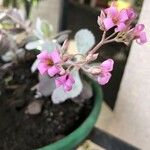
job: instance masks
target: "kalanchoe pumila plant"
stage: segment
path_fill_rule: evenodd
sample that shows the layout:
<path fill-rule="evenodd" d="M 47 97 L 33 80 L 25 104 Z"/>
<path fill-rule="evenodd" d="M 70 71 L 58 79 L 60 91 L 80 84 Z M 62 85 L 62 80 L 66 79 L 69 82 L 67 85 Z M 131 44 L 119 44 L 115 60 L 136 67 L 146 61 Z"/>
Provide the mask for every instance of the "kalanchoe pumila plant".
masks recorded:
<path fill-rule="evenodd" d="M 98 58 L 99 52 L 98 50 L 100 49 L 102 45 L 113 42 L 120 42 L 124 43 L 128 45 L 132 40 L 136 40 L 138 44 L 143 44 L 147 42 L 146 35 L 144 31 L 144 24 L 138 24 L 133 26 L 132 22 L 137 16 L 133 9 L 130 8 L 119 10 L 112 4 L 110 7 L 104 10 L 101 10 L 100 17 L 99 15 L 97 20 L 99 27 L 103 32 L 102 38 L 99 43 L 94 47 L 95 39 L 92 33 L 88 29 L 83 29 L 77 32 L 75 36 L 75 40 L 77 48 L 78 53 L 72 54 L 68 53 L 67 48 L 68 50 L 68 41 L 65 41 L 61 48 L 54 49 L 51 51 L 44 50 L 36 57 L 39 61 L 38 65 L 38 69 L 41 75 L 49 77 L 48 81 L 45 85 L 45 89 L 50 91 L 45 96 L 52 95 L 52 101 L 55 103 L 59 103 L 64 101 L 70 98 L 74 98 L 78 96 L 82 93 L 83 86 L 82 82 L 86 82 L 81 79 L 79 70 L 81 70 L 93 79 L 97 81 L 100 85 L 104 85 L 109 82 L 111 76 L 111 72 L 113 69 L 114 61 L 110 58 L 101 63 L 92 63 Z M 111 29 L 115 31 L 112 34 L 107 36 L 107 32 Z M 49 84 L 55 81 L 55 88 L 54 85 L 50 88 Z M 49 89 L 46 88 L 48 84 Z M 44 95 L 39 89 L 40 93 Z"/>

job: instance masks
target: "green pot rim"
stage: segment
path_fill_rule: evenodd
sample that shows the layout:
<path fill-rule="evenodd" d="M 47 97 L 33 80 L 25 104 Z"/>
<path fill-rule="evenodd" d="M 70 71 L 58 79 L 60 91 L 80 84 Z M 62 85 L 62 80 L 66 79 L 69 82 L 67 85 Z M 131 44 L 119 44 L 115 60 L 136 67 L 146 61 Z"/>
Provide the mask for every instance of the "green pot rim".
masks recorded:
<path fill-rule="evenodd" d="M 39 150 L 71 150 L 79 145 L 89 134 L 93 128 L 97 120 L 101 109 L 102 99 L 103 98 L 102 91 L 101 87 L 95 82 L 93 81 L 91 82 L 92 86 L 94 95 L 94 104 L 93 108 L 91 112 L 84 122 L 75 130 L 71 133 L 62 139 L 58 141 L 43 147 L 38 149 Z"/>

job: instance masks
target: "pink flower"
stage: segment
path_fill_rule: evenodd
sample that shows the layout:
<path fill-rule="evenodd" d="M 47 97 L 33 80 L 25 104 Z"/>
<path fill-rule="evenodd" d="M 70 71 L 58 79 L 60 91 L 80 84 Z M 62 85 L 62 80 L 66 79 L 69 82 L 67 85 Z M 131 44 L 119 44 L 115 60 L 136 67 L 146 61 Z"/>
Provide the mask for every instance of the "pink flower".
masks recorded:
<path fill-rule="evenodd" d="M 128 21 L 132 22 L 137 16 L 137 15 L 133 9 L 129 8 L 127 9 L 126 9 L 128 17 Z"/>
<path fill-rule="evenodd" d="M 56 50 L 55 50 L 51 52 L 50 53 L 46 51 L 41 52 L 38 56 L 37 54 L 37 57 L 39 61 L 38 69 L 41 74 L 42 75 L 46 73 L 48 73 L 50 77 L 51 76 L 52 77 L 57 74 L 60 73 L 61 69 L 61 66 L 60 68 L 59 64 L 61 61 L 60 55 L 58 51 Z"/>
<path fill-rule="evenodd" d="M 117 32 L 124 30 L 126 27 L 126 22 L 129 18 L 128 19 L 128 14 L 126 9 L 122 9 L 121 11 L 117 10 L 118 9 L 114 6 L 112 6 L 110 7 L 106 9 L 105 8 L 106 17 L 103 21 L 104 25 L 106 30 L 108 30 L 113 27 L 117 26 L 118 27 L 114 30 Z"/>
<path fill-rule="evenodd" d="M 113 69 L 114 61 L 111 59 L 107 59 L 107 60 L 103 62 L 100 66 L 101 71 L 99 75 L 98 76 L 98 83 L 102 85 L 106 85 L 104 84 L 108 83 L 108 81 L 109 81 L 111 77 L 111 73 L 110 73 Z"/>
<path fill-rule="evenodd" d="M 143 31 L 145 27 L 143 24 L 137 24 L 133 30 L 133 33 L 132 33 L 134 37 L 135 40 L 136 38 L 136 42 L 139 44 L 143 44 L 147 42 L 147 40 L 146 33 Z"/>
<path fill-rule="evenodd" d="M 71 90 L 73 85 L 75 82 L 75 81 L 72 75 L 68 74 L 65 74 L 65 75 L 58 77 L 55 81 L 56 87 L 63 86 L 64 90 L 66 91 L 70 91 Z"/>

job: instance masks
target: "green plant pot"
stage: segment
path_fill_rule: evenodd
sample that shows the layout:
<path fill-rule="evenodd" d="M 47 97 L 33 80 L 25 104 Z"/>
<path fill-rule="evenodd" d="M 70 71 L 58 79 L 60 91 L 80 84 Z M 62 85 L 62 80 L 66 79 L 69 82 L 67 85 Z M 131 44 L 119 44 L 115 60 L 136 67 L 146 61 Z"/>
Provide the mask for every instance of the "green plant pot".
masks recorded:
<path fill-rule="evenodd" d="M 56 142 L 46 146 L 38 149 L 39 150 L 71 150 L 78 146 L 89 134 L 93 128 L 98 118 L 100 112 L 102 101 L 102 91 L 100 86 L 96 83 L 92 81 L 91 84 L 93 89 L 94 97 L 94 103 L 93 108 L 91 112 L 84 122 L 75 130 L 67 136 L 64 138 Z"/>

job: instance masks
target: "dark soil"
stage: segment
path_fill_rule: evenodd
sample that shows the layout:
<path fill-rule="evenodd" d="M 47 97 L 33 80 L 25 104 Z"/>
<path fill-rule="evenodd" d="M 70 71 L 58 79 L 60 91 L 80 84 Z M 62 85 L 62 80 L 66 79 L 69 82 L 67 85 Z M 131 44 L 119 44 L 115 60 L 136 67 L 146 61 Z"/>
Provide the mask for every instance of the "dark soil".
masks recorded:
<path fill-rule="evenodd" d="M 13 65 L 8 69 L 4 70 L 0 69 L 0 150 L 31 150 L 47 145 L 64 137 L 75 129 L 83 122 L 90 112 L 92 107 L 92 101 L 88 100 L 81 105 L 75 103 L 70 100 L 58 105 L 54 105 L 51 101 L 50 97 L 46 98 L 38 99 L 44 101 L 43 109 L 41 113 L 37 115 L 28 115 L 24 113 L 26 108 L 30 102 L 34 100 L 34 91 L 29 90 L 38 82 L 37 76 L 39 75 L 37 73 L 31 74 L 30 67 L 33 61 L 29 59 L 25 62 L 21 62 L 17 65 Z M 0 65 L 2 65 L 1 62 L 0 60 Z"/>

